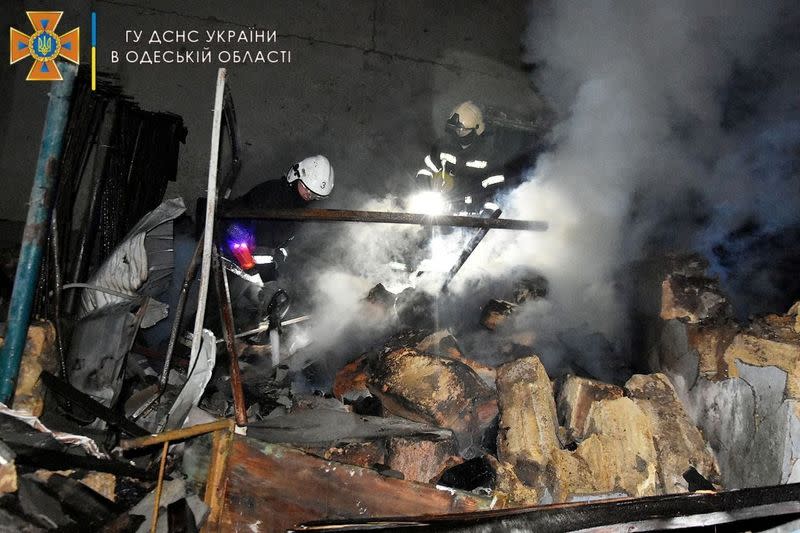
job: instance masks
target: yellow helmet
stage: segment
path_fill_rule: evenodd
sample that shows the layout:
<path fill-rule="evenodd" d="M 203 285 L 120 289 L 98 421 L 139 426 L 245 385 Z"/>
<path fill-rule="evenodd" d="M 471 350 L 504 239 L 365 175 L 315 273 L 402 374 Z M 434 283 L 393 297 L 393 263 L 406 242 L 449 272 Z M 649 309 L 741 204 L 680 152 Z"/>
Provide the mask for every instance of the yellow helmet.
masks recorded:
<path fill-rule="evenodd" d="M 485 131 L 485 125 L 482 113 L 479 107 L 471 101 L 464 101 L 454 108 L 447 123 L 447 129 L 459 137 L 466 137 L 472 134 L 479 136 Z"/>

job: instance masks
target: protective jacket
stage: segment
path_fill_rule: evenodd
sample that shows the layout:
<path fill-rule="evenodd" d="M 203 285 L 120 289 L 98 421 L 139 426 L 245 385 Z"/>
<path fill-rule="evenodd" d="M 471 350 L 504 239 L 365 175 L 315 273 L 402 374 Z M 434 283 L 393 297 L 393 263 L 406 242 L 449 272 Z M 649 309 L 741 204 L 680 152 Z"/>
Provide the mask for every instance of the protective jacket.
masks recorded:
<path fill-rule="evenodd" d="M 236 226 L 237 234 L 247 234 L 250 238 L 248 244 L 253 247 L 258 264 L 257 269 L 265 281 L 275 278 L 277 264 L 286 258 L 285 252 L 280 251 L 294 235 L 298 228 L 298 223 L 294 221 L 266 220 L 244 220 L 230 222 L 224 230 L 230 236 L 230 228 Z M 231 201 L 224 202 L 223 207 L 226 211 L 237 208 L 256 209 L 271 209 L 275 208 L 286 209 L 304 208 L 308 204 L 299 195 L 296 189 L 297 184 L 288 182 L 284 177 L 264 182 L 254 187 L 242 196 Z M 232 247 L 235 243 L 229 241 L 228 246 Z"/>
<path fill-rule="evenodd" d="M 443 190 L 454 202 L 461 202 L 466 198 L 468 203 L 480 202 L 492 197 L 498 188 L 503 186 L 507 178 L 504 161 L 497 156 L 493 137 L 486 135 L 482 136 L 464 149 L 453 136 L 449 135 L 438 140 L 424 160 L 425 166 L 418 171 L 416 178 L 420 187 L 431 186 L 435 189 Z"/>

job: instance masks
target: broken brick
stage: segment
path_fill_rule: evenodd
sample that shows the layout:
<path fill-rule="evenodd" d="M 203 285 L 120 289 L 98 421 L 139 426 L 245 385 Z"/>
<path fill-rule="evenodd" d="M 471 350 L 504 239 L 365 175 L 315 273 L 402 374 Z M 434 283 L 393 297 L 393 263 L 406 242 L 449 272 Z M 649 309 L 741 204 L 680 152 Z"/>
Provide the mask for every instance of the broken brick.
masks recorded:
<path fill-rule="evenodd" d="M 492 367 L 473 360 L 466 357 L 461 350 L 454 336 L 447 330 L 440 330 L 426 337 L 418 343 L 414 348 L 418 351 L 450 358 L 458 360 L 470 366 L 483 380 L 488 386 L 495 388 L 496 370 Z"/>
<path fill-rule="evenodd" d="M 732 316 L 732 307 L 720 289 L 716 280 L 704 277 L 691 277 L 675 274 L 671 274 L 662 283 L 661 318 L 666 320 L 675 319 L 683 319 L 693 324 L 698 323 L 711 319 L 724 319 Z"/>
<path fill-rule="evenodd" d="M 637 405 L 651 418 L 658 461 L 658 467 L 661 486 L 660 492 L 667 493 L 688 492 L 688 483 L 682 475 L 693 466 L 703 477 L 719 483 L 719 474 L 715 459 L 708 450 L 702 434 L 689 418 L 680 402 L 670 381 L 663 373 L 651 375 L 634 375 L 625 385 L 625 389 Z"/>
<path fill-rule="evenodd" d="M 545 495 L 544 487 L 532 487 L 525 484 L 518 477 L 513 466 L 508 463 L 500 461 L 491 456 L 487 456 L 495 469 L 495 484 L 494 493 L 497 497 L 500 508 L 509 508 L 538 505 L 541 503 Z"/>
<path fill-rule="evenodd" d="M 652 420 L 632 399 L 624 397 L 611 400 L 604 400 L 594 403 L 590 410 L 587 421 L 587 437 L 578 447 L 574 453 L 586 462 L 591 473 L 593 486 L 600 492 L 621 491 L 633 497 L 651 496 L 658 493 L 657 455 L 653 441 L 654 435 Z"/>
<path fill-rule="evenodd" d="M 335 376 L 332 390 L 334 397 L 342 401 L 346 400 L 354 401 L 362 397 L 370 395 L 367 385 L 367 356 L 365 354 L 344 366 Z"/>

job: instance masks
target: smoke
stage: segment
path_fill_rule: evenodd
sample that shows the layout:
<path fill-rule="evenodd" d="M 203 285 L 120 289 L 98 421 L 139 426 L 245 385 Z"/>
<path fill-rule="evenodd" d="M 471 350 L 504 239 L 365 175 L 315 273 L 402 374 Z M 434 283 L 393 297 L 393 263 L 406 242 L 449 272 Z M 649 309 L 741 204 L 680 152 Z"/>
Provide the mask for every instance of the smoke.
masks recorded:
<path fill-rule="evenodd" d="M 396 323 L 392 311 L 365 301 L 369 291 L 379 283 L 397 293 L 410 284 L 410 274 L 401 268 L 403 262 L 416 254 L 423 237 L 422 231 L 416 225 L 360 224 L 305 224 L 297 236 L 298 243 L 290 251 L 292 262 L 287 272 L 287 283 L 298 304 L 307 306 L 293 310 L 297 314 L 311 314 L 311 319 L 300 335 L 312 342 L 292 364 L 297 370 L 312 362 L 319 367 L 312 384 L 323 389 L 330 384 L 333 374 L 347 363 L 389 334 Z M 377 199 L 352 191 L 347 191 L 348 195 L 346 206 L 351 209 L 392 212 L 403 211 L 400 200 L 393 196 Z"/>
<path fill-rule="evenodd" d="M 718 259 L 720 243 L 729 242 L 733 233 L 749 220 L 757 226 L 756 237 L 800 223 L 797 165 L 800 136 L 797 103 L 798 85 L 797 11 L 780 2 L 679 2 L 657 3 L 600 1 L 535 3 L 527 39 L 528 60 L 536 64 L 534 82 L 561 118 L 551 134 L 551 148 L 539 157 L 526 182 L 505 199 L 506 217 L 547 219 L 551 230 L 541 235 L 491 235 L 490 244 L 481 248 L 483 262 L 499 256 L 506 265 L 528 264 L 541 270 L 551 282 L 551 295 L 570 326 L 588 324 L 614 341 L 626 339 L 625 298 L 620 276 L 630 262 L 656 252 L 697 249 L 706 253 L 724 279 L 731 269 L 744 268 L 740 260 L 721 268 Z"/>
<path fill-rule="evenodd" d="M 757 243 L 800 223 L 800 191 L 797 162 L 800 143 L 798 9 L 792 2 L 708 1 L 639 2 L 610 0 L 589 2 L 557 1 L 534 3 L 525 42 L 526 60 L 534 65 L 533 82 L 559 118 L 546 140 L 549 148 L 541 153 L 520 186 L 499 200 L 506 218 L 545 220 L 551 225 L 546 233 L 491 231 L 453 282 L 451 303 L 462 313 L 486 301 L 481 299 L 498 287 L 508 288 L 508 279 L 520 265 L 543 274 L 550 283 L 549 303 L 525 305 L 512 321 L 512 330 L 536 330 L 545 358 L 557 364 L 571 348 L 584 353 L 581 365 L 597 376 L 620 361 L 603 361 L 603 352 L 623 353 L 630 348 L 625 271 L 632 261 L 667 251 L 701 250 L 732 292 L 744 292 L 739 284 L 758 266 L 739 257 Z M 370 285 L 398 277 L 390 264 L 408 256 L 422 241 L 417 227 L 351 225 L 322 251 L 336 268 L 312 273 L 323 285 L 317 288 L 316 313 L 335 318 L 343 324 L 321 326 L 332 343 L 349 334 L 348 319 L 363 320 L 356 307 Z M 748 304 L 764 300 L 766 295 L 792 292 L 772 277 L 749 287 Z M 365 209 L 400 210 L 396 199 L 351 202 Z M 576 330 L 599 333 L 603 336 L 571 341 Z M 484 340 L 475 342 L 476 349 L 488 352 L 493 348 Z M 440 237 L 443 243 L 460 238 L 458 232 Z"/>

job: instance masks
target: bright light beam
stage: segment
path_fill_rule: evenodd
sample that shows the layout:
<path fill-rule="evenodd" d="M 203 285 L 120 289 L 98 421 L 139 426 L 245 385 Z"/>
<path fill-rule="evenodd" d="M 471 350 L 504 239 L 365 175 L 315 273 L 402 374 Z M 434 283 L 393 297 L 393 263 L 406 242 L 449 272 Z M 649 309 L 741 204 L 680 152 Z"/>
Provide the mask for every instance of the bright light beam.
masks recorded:
<path fill-rule="evenodd" d="M 411 196 L 408 200 L 407 205 L 409 212 L 416 213 L 420 213 L 433 216 L 443 214 L 447 208 L 447 203 L 444 197 L 440 192 L 432 191 L 423 191 Z"/>

